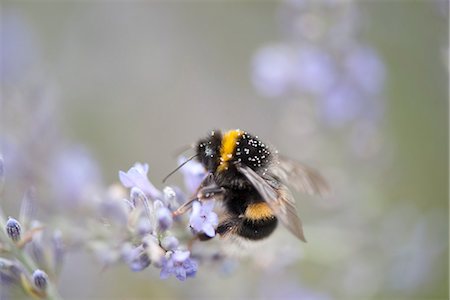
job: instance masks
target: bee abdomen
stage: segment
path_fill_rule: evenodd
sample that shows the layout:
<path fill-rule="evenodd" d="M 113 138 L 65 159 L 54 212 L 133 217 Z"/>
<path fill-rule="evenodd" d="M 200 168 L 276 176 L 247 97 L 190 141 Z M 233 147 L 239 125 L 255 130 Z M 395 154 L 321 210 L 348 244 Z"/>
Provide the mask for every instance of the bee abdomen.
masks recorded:
<path fill-rule="evenodd" d="M 276 217 L 272 215 L 273 216 L 259 219 L 252 219 L 244 218 L 240 227 L 238 228 L 237 233 L 238 235 L 251 240 L 259 240 L 268 237 L 275 229 L 277 225 L 278 221 Z"/>

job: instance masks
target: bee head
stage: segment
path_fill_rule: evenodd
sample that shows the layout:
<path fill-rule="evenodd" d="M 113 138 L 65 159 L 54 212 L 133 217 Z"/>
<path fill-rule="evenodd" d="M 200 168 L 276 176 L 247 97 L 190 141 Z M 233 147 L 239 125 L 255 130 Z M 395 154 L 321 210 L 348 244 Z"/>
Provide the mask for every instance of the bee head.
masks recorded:
<path fill-rule="evenodd" d="M 217 169 L 220 161 L 220 150 L 222 138 L 222 133 L 218 130 L 213 130 L 209 136 L 205 138 L 200 140 L 197 144 L 196 150 L 198 159 L 208 171 L 212 172 Z"/>

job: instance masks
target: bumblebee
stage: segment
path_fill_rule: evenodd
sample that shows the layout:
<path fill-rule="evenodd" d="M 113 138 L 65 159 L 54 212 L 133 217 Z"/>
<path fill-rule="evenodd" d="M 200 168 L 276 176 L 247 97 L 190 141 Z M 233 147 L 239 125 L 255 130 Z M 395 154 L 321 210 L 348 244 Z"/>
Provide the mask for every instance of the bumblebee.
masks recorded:
<path fill-rule="evenodd" d="M 189 210 L 194 201 L 206 201 L 213 198 L 220 201 L 224 208 L 224 213 L 221 217 L 216 231 L 221 237 L 238 236 L 247 240 L 260 240 L 270 236 L 280 222 L 294 235 L 306 243 L 301 222 L 298 216 L 293 197 L 285 183 L 289 183 L 295 188 L 303 192 L 322 195 L 328 192 L 329 188 L 327 183 L 319 173 L 304 165 L 279 155 L 273 148 L 261 141 L 258 137 L 244 131 L 237 129 L 228 131 L 223 133 L 219 130 L 212 131 L 210 135 L 198 141 L 195 147 L 196 154 L 189 159 L 196 158 L 206 169 L 207 175 L 198 188 L 195 196 L 178 208 L 173 214 L 180 215 Z M 205 234 L 199 234 L 199 240 L 205 240 L 210 239 Z"/>

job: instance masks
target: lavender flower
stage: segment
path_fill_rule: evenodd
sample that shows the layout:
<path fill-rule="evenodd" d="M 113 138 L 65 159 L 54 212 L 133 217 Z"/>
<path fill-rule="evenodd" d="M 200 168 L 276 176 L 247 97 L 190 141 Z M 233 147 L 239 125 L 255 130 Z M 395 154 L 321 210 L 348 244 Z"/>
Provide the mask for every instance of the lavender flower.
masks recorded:
<path fill-rule="evenodd" d="M 331 56 L 325 51 L 319 48 L 313 47 L 306 47 L 301 49 L 297 58 L 295 71 L 294 80 L 300 92 L 306 92 L 318 96 L 322 95 L 328 91 L 334 83 L 337 76 L 335 69 L 334 62 Z"/>
<path fill-rule="evenodd" d="M 151 208 L 148 199 L 144 193 L 140 188 L 136 187 L 132 187 L 130 193 L 130 200 L 134 207 L 143 207 L 148 217 L 150 217 L 151 213 Z"/>
<path fill-rule="evenodd" d="M 183 281 L 190 277 L 194 277 L 197 271 L 197 263 L 189 258 L 191 252 L 187 251 L 176 250 L 175 252 L 169 252 L 168 257 L 164 262 L 160 274 L 160 279 L 168 279 L 171 275 L 175 275 L 178 280 Z"/>
<path fill-rule="evenodd" d="M 252 79 L 256 89 L 265 96 L 270 97 L 276 97 L 285 94 L 288 90 L 292 81 L 294 69 L 293 65 L 295 55 L 291 48 L 281 44 L 273 44 L 260 49 L 253 59 L 252 68 Z"/>
<path fill-rule="evenodd" d="M 149 180 L 147 176 L 148 170 L 148 164 L 135 163 L 135 165 L 129 169 L 126 173 L 122 171 L 119 171 L 119 177 L 121 182 L 124 186 L 128 188 L 137 187 L 152 198 L 157 199 L 161 198 L 161 191 L 157 190 Z"/>
<path fill-rule="evenodd" d="M 345 67 L 351 79 L 366 92 L 372 94 L 378 94 L 383 88 L 385 76 L 385 68 L 383 63 L 375 50 L 367 46 L 360 46 L 350 52 L 345 61 Z"/>
<path fill-rule="evenodd" d="M 17 283 L 19 282 L 21 277 L 25 272 L 24 268 L 23 267 L 18 261 L 14 261 L 6 259 L 2 257 L 0 257 L 0 283 Z"/>
<path fill-rule="evenodd" d="M 349 84 L 342 83 L 335 88 L 330 90 L 320 102 L 321 115 L 328 124 L 329 126 L 337 128 L 344 126 L 356 118 L 362 110 L 363 100 L 360 94 Z"/>
<path fill-rule="evenodd" d="M 134 248 L 133 249 L 130 245 L 129 249 L 127 246 L 123 251 L 123 254 L 125 262 L 127 263 L 130 269 L 134 272 L 138 272 L 143 270 L 149 266 L 151 262 L 149 257 L 143 246 L 142 245 Z"/>
<path fill-rule="evenodd" d="M 6 227 L 6 231 L 9 237 L 14 241 L 19 241 L 21 238 L 21 226 L 19 222 L 16 219 L 9 217 L 5 227 Z"/>
<path fill-rule="evenodd" d="M 211 201 L 206 201 L 202 202 L 196 201 L 193 203 L 193 207 L 189 222 L 190 225 L 193 230 L 198 233 L 203 232 L 210 237 L 215 237 L 215 228 L 218 224 L 218 218 L 217 213 L 213 212 L 214 202 L 210 200 Z"/>
<path fill-rule="evenodd" d="M 171 211 L 166 207 L 162 207 L 158 209 L 156 213 L 157 217 L 158 227 L 160 230 L 164 231 L 168 229 L 172 226 L 173 222 L 173 219 Z"/>
<path fill-rule="evenodd" d="M 172 236 L 167 236 L 162 239 L 161 244 L 162 247 L 167 250 L 174 250 L 178 247 L 179 243 L 178 239 L 176 237 Z"/>
<path fill-rule="evenodd" d="M 182 168 L 180 170 L 184 176 L 184 182 L 189 194 L 194 193 L 197 189 L 206 176 L 206 172 L 202 164 L 196 161 L 191 160 Z M 180 164 L 186 161 L 186 157 L 180 157 L 177 162 Z"/>
<path fill-rule="evenodd" d="M 39 269 L 38 269 L 34 271 L 32 277 L 34 285 L 40 290 L 44 291 L 45 290 L 46 290 L 48 282 L 48 278 L 47 274 L 43 271 Z"/>
<path fill-rule="evenodd" d="M 51 166 L 51 181 L 54 193 L 58 199 L 60 204 L 71 207 L 90 202 L 86 200 L 88 194 L 92 192 L 96 187 L 100 185 L 101 177 L 99 167 L 97 163 L 88 150 L 80 146 L 78 146 L 73 148 L 65 149 L 56 155 Z"/>
<path fill-rule="evenodd" d="M 168 208 L 172 210 L 172 211 L 175 210 L 180 204 L 179 199 L 180 198 L 176 196 L 182 192 L 180 190 L 176 191 L 174 188 L 167 186 L 163 189 L 164 199 L 164 201 Z"/>

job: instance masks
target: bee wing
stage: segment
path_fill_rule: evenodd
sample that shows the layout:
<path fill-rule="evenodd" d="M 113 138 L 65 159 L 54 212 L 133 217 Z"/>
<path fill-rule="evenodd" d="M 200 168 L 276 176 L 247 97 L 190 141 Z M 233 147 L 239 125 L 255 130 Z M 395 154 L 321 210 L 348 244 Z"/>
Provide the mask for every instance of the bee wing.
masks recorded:
<path fill-rule="evenodd" d="M 278 157 L 278 163 L 270 170 L 274 175 L 282 179 L 294 187 L 298 191 L 312 195 L 327 196 L 330 192 L 330 188 L 328 184 L 324 178 L 314 169 L 294 160 L 282 156 Z"/>
<path fill-rule="evenodd" d="M 292 195 L 286 186 L 271 178 L 263 178 L 250 168 L 242 165 L 238 165 L 237 168 L 252 184 L 262 197 L 264 201 L 266 201 L 277 217 L 289 231 L 302 241 L 306 242 L 306 240 L 303 233 L 302 224 L 298 216 L 293 196 Z"/>

